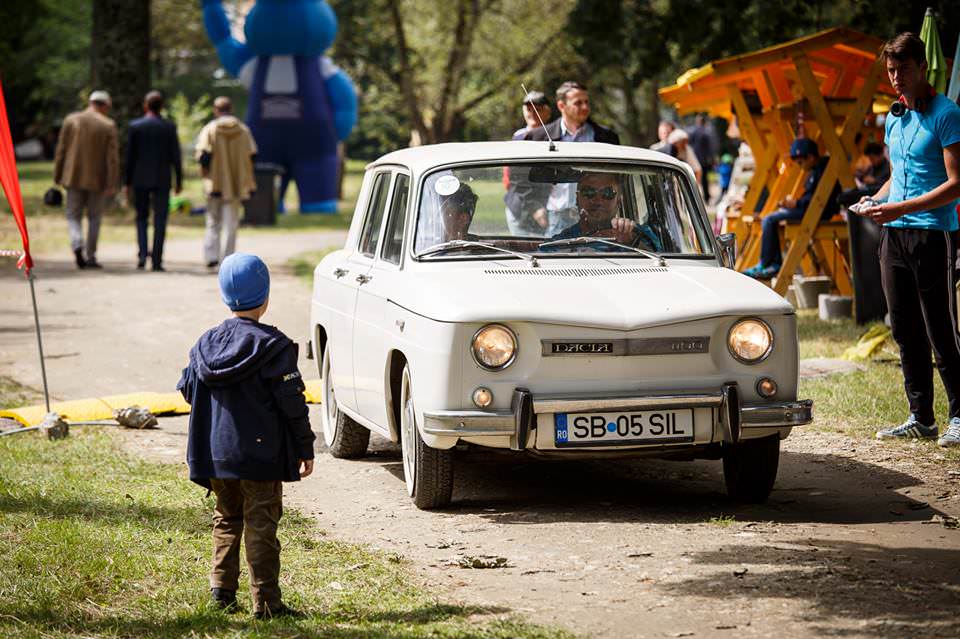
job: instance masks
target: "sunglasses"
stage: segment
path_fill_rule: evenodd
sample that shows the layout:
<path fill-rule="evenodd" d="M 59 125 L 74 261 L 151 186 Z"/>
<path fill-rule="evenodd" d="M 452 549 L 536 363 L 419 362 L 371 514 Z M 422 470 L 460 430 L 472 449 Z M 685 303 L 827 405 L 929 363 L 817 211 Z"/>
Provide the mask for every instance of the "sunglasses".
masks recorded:
<path fill-rule="evenodd" d="M 594 187 L 581 187 L 578 192 L 584 196 L 585 198 L 592 199 L 599 195 L 607 200 L 612 200 L 616 198 L 619 192 L 613 187 L 604 187 L 602 190 Z"/>

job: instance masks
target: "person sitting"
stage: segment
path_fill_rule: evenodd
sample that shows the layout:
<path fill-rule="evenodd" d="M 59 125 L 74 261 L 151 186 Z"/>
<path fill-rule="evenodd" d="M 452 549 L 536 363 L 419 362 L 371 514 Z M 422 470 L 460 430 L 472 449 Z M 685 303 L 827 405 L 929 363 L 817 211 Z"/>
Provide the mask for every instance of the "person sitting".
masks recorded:
<path fill-rule="evenodd" d="M 890 164 L 885 155 L 883 144 L 871 142 L 864 147 L 863 165 L 855 171 L 856 188 L 843 191 L 838 198 L 839 204 L 843 206 L 848 207 L 860 201 L 863 197 L 875 194 L 879 189 L 890 177 Z"/>
<path fill-rule="evenodd" d="M 804 184 L 804 192 L 798 200 L 788 196 L 779 202 L 779 208 L 763 218 L 761 237 L 761 257 L 759 263 L 745 271 L 744 274 L 757 279 L 769 279 L 775 277 L 780 271 L 782 260 L 778 228 L 780 221 L 799 220 L 803 218 L 826 168 L 829 158 L 820 156 L 816 143 L 807 138 L 798 138 L 791 143 L 790 154 L 791 160 L 797 163 L 808 174 Z M 838 211 L 839 207 L 837 200 L 840 186 L 836 184 L 821 215 L 821 220 L 828 219 Z"/>
<path fill-rule="evenodd" d="M 467 184 L 461 183 L 455 192 L 441 196 L 439 209 L 442 228 L 442 242 L 454 240 L 467 240 L 476 241 L 478 237 L 467 232 L 472 221 L 478 197 Z"/>
<path fill-rule="evenodd" d="M 551 241 L 589 236 L 610 239 L 619 243 L 633 246 L 636 241 L 642 241 L 650 250 L 661 251 L 659 240 L 648 225 L 641 225 L 628 218 L 619 216 L 622 190 L 618 174 L 593 172 L 582 174 L 576 193 L 576 202 L 579 212 L 579 221 L 551 237 Z"/>

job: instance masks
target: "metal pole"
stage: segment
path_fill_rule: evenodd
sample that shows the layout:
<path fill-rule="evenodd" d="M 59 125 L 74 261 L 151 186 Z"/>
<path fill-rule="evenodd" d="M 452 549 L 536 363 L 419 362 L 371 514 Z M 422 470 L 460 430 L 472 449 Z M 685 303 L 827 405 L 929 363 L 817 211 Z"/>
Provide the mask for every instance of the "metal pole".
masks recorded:
<path fill-rule="evenodd" d="M 35 293 L 34 278 L 32 271 L 29 271 L 27 277 L 29 281 L 34 315 L 40 360 L 43 383 L 45 403 L 47 413 L 50 413 L 50 406 L 49 395 L 41 335 L 36 297 Z"/>

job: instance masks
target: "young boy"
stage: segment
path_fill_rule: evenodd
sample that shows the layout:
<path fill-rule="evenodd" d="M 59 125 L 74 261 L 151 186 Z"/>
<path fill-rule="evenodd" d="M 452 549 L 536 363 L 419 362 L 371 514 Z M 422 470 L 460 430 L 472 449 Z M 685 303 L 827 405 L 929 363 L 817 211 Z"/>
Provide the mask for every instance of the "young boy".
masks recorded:
<path fill-rule="evenodd" d="M 217 494 L 213 531 L 214 548 L 210 584 L 214 604 L 228 611 L 236 611 L 241 534 L 244 538 L 255 616 L 259 618 L 300 615 L 282 603 L 279 585 L 280 547 L 276 533 L 282 510 L 282 481 L 296 481 L 311 474 L 314 465 L 313 439 L 301 376 L 297 367 L 297 346 L 277 328 L 258 322 L 267 309 L 270 280 L 267 266 L 255 255 L 236 253 L 224 259 L 218 272 L 221 297 L 234 315 L 202 335 L 190 352 L 190 358 L 177 387 L 191 407 L 187 455 L 191 480 Z"/>

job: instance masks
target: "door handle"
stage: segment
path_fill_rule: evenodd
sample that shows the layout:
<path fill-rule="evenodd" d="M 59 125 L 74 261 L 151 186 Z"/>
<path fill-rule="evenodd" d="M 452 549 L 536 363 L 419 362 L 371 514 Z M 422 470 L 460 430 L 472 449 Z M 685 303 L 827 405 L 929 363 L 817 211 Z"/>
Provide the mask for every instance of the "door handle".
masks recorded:
<path fill-rule="evenodd" d="M 349 271 L 342 268 L 337 268 L 333 270 L 333 275 L 338 279 L 346 275 Z"/>
<path fill-rule="evenodd" d="M 356 281 L 361 285 L 369 282 L 372 278 L 372 276 L 368 276 L 363 274 L 361 274 L 356 277 Z"/>

